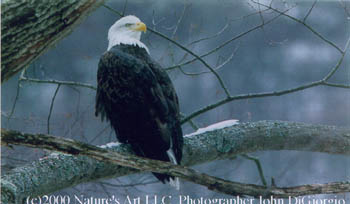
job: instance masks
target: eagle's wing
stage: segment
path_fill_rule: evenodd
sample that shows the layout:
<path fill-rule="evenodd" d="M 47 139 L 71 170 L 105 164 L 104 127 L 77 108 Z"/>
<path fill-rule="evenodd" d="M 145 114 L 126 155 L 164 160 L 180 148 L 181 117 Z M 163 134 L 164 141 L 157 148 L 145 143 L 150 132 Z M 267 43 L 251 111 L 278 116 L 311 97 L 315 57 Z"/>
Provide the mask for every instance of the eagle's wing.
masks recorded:
<path fill-rule="evenodd" d="M 102 56 L 98 65 L 97 82 L 97 88 L 95 113 L 96 117 L 100 114 L 103 120 L 105 118 L 110 121 L 114 129 L 118 132 L 118 125 L 121 125 L 121 121 L 115 121 L 120 119 L 118 116 L 118 108 L 129 107 L 127 108 L 137 110 L 143 104 L 147 103 L 147 108 L 150 113 L 157 122 L 158 128 L 162 133 L 162 138 L 156 138 L 164 140 L 165 147 L 169 148 L 171 135 L 166 122 L 169 115 L 169 108 L 167 100 L 163 92 L 163 89 L 152 69 L 149 68 L 149 65 L 129 54 L 122 52 L 117 49 L 111 49 Z M 120 138 L 121 133 L 118 138 L 122 143 L 125 138 Z"/>
<path fill-rule="evenodd" d="M 182 155 L 183 137 L 180 120 L 181 122 L 178 97 L 176 93 L 175 89 L 168 75 L 164 69 L 157 63 L 151 59 L 148 59 L 148 62 L 154 74 L 155 74 L 159 84 L 165 97 L 167 105 L 169 110 L 166 117 L 172 131 L 171 134 L 172 149 L 174 152 L 177 161 L 181 161 Z"/>

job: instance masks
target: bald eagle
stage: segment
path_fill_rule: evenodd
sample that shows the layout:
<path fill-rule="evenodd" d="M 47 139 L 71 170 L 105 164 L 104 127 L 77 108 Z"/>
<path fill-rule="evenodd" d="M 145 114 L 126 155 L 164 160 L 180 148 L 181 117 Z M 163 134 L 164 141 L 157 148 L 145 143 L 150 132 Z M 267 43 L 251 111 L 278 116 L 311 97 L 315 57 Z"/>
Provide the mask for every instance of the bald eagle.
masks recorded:
<path fill-rule="evenodd" d="M 149 51 L 147 47 L 140 41 L 141 32 L 146 30 L 146 25 L 134 16 L 126 16 L 115 22 L 110 28 L 108 34 L 108 39 L 109 43 L 107 51 L 101 57 L 98 65 L 97 82 L 97 88 L 95 114 L 96 116 L 101 115 L 102 121 L 106 118 L 110 123 L 115 132 L 119 142 L 129 144 L 136 154 L 143 157 L 180 164 L 182 156 L 183 136 L 180 121 L 178 98 L 172 83 L 169 77 L 159 64 L 150 58 Z M 178 187 L 179 184 L 178 179 L 164 174 L 152 173 L 163 183 L 168 182 Z"/>

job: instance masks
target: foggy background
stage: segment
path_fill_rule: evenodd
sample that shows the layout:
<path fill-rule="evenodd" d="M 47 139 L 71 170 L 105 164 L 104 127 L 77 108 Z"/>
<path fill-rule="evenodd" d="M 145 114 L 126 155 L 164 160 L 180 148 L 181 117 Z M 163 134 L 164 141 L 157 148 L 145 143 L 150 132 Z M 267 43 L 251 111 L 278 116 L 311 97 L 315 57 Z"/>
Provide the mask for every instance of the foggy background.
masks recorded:
<path fill-rule="evenodd" d="M 276 91 L 291 88 L 321 79 L 333 68 L 340 58 L 340 53 L 300 24 L 281 15 L 277 20 L 230 43 L 216 52 L 204 58 L 211 66 L 216 67 L 232 57 L 218 72 L 232 95 Z M 231 38 L 260 24 L 262 19 L 259 14 L 249 15 L 257 12 L 258 6 L 249 1 L 232 1 L 224 0 L 202 1 L 183 1 L 129 0 L 126 7 L 126 14 L 136 15 L 149 27 L 167 35 L 199 55 L 208 52 Z M 264 120 L 279 120 L 350 127 L 350 93 L 348 89 L 321 86 L 282 96 L 240 100 L 226 104 L 195 118 L 194 122 L 201 127 L 232 118 L 245 122 Z M 109 27 L 120 17 L 101 6 L 69 35 L 29 66 L 25 76 L 38 79 L 50 79 L 88 83 L 96 86 L 96 75 L 99 58 L 107 48 L 107 34 Z M 350 159 L 344 156 L 318 153 L 287 151 L 269 151 L 252 153 L 261 161 L 265 176 L 270 185 L 272 176 L 280 187 L 350 180 Z M 94 116 L 95 91 L 85 88 L 61 85 L 55 100 L 50 121 L 50 134 L 78 140 L 96 145 L 102 145 L 116 140 L 114 133 L 106 122 L 102 122 Z M 47 120 L 53 95 L 58 85 L 22 82 L 12 117 L 9 118 L 16 97 L 19 74 L 2 84 L 2 127 L 32 133 L 47 133 Z M 150 173 L 143 173 L 124 177 L 83 184 L 55 193 L 61 195 L 81 195 L 99 197 L 117 196 L 123 200 L 126 196 L 163 195 L 189 195 L 193 197 L 222 198 L 227 196 L 210 191 L 203 187 L 192 183 L 182 181 L 180 192 L 156 181 Z M 213 74 L 203 74 L 196 76 L 185 75 L 178 68 L 168 72 L 174 84 L 179 97 L 181 112 L 187 115 L 201 108 L 224 98 L 225 94 Z M 318 1 L 305 22 L 328 39 L 343 49 L 349 36 L 349 2 Z M 217 161 L 193 167 L 207 174 L 239 182 L 261 184 L 255 163 L 238 156 L 235 160 Z M 142 35 L 142 41 L 148 46 L 151 56 L 165 68 L 193 58 L 187 55 L 184 61 L 185 52 L 166 40 L 148 32 Z M 45 155 L 43 150 L 18 147 L 11 149 L 2 147 L 2 168 L 4 173 L 9 169 L 37 160 Z M 349 54 L 347 54 L 340 68 L 330 81 L 336 83 L 349 84 Z M 314 1 L 292 1 L 298 4 L 287 13 L 302 20 L 312 5 Z M 208 71 L 199 61 L 182 67 L 185 72 L 194 73 Z M 119 11 L 123 10 L 125 1 L 106 1 L 106 4 Z M 282 11 L 295 5 L 295 3 L 276 3 L 272 5 Z M 265 22 L 276 16 L 274 11 L 262 12 Z M 193 41 L 219 33 L 224 31 L 211 39 L 192 44 Z M 187 134 L 195 131 L 186 123 L 182 130 Z M 345 194 L 339 194 L 336 198 L 345 198 Z M 128 188 L 122 185 L 135 185 Z M 270 1 L 259 1 L 266 4 Z M 137 184 L 154 183 L 146 185 Z"/>

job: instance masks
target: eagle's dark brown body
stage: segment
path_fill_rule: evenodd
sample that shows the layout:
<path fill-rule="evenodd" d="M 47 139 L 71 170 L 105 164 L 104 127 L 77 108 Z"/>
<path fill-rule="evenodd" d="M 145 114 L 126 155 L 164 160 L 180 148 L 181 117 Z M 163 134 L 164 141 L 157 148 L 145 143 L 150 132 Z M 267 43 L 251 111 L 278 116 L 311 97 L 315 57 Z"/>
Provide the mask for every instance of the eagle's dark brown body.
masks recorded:
<path fill-rule="evenodd" d="M 182 157 L 182 151 L 183 139 L 180 121 L 178 99 L 174 88 L 169 77 L 161 67 L 151 59 L 146 50 L 137 46 L 120 44 L 115 46 L 105 53 L 104 53 L 99 62 L 97 80 L 98 85 L 96 99 L 96 116 L 101 115 L 102 119 L 106 118 L 114 129 L 117 137 L 120 142 L 130 144 L 137 155 L 153 159 L 165 161 L 171 161 L 167 152 L 170 148 L 172 151 L 179 165 Z M 155 174 L 156 177 L 163 182 L 169 180 L 169 176 L 160 174 Z"/>

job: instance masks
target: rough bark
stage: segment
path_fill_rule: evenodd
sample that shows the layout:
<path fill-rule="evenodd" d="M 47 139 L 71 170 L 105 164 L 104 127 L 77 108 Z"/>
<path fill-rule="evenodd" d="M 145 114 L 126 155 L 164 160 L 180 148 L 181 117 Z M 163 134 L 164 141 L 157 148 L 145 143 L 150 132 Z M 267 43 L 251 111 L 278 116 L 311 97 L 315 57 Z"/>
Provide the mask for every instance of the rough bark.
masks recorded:
<path fill-rule="evenodd" d="M 54 154 L 49 157 L 15 169 L 2 177 L 2 201 L 8 200 L 19 202 L 26 197 L 50 193 L 80 183 L 104 178 L 122 176 L 139 171 L 124 166 L 145 170 L 171 174 L 206 186 L 210 189 L 231 194 L 243 194 L 255 196 L 260 195 L 273 195 L 277 197 L 281 197 L 310 194 L 323 193 L 350 192 L 350 182 L 342 182 L 326 184 L 317 184 L 288 188 L 270 188 L 249 184 L 241 184 L 211 177 L 193 170 L 163 162 L 141 159 L 132 155 L 126 157 L 125 154 L 131 152 L 126 145 L 119 145 L 113 148 L 116 152 L 108 151 L 81 143 L 77 144 L 71 140 L 55 143 L 50 136 L 25 134 L 14 131 L 2 130 L 2 142 L 9 144 L 18 144 L 55 150 L 77 155 L 73 156 L 64 154 Z M 273 121 L 263 121 L 254 123 L 244 123 L 226 128 L 191 136 L 185 138 L 184 155 L 183 165 L 188 166 L 220 159 L 231 158 L 236 154 L 268 150 L 293 150 L 319 152 L 335 154 L 350 155 L 350 129 L 328 126 L 312 125 L 300 123 Z M 34 140 L 38 136 L 44 140 Z"/>
<path fill-rule="evenodd" d="M 1 17 L 2 21 L 1 32 L 1 79 L 3 83 L 26 66 L 67 35 L 95 9 L 104 2 L 101 0 L 70 0 L 60 1 L 52 0 L 48 1 L 38 0 L 28 0 L 12 1 L 8 0 L 1 3 L 2 10 Z"/>

